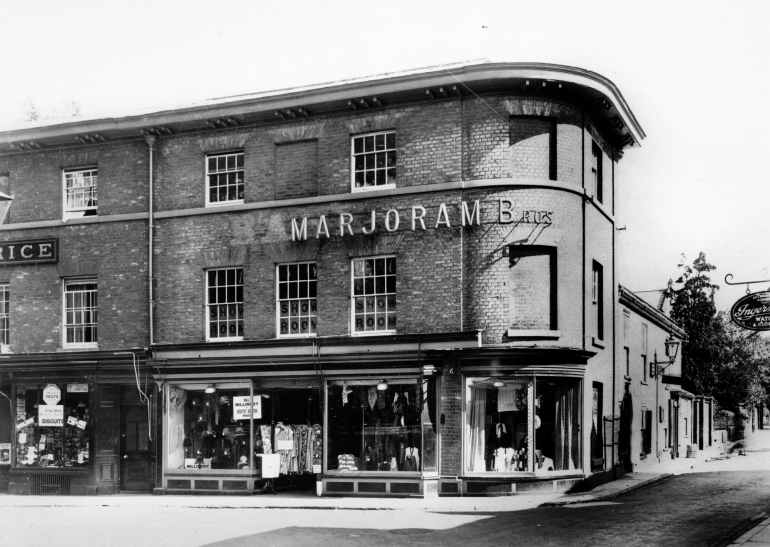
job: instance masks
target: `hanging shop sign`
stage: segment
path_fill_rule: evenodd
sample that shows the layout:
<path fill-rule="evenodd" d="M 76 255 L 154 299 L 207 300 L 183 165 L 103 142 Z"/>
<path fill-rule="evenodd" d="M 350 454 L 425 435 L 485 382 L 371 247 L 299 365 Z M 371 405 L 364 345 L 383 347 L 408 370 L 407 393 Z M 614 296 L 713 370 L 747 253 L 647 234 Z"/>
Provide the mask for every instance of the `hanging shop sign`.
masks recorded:
<path fill-rule="evenodd" d="M 731 318 L 736 324 L 745 329 L 757 331 L 766 331 L 770 330 L 770 291 L 764 291 L 746 295 L 738 300 L 731 308 Z"/>
<path fill-rule="evenodd" d="M 311 220 L 315 227 L 315 239 L 330 238 L 333 234 L 340 237 L 351 236 L 357 233 L 370 235 L 380 228 L 391 234 L 400 230 L 425 231 L 430 227 L 434 229 L 449 228 L 456 226 L 481 226 L 482 209 L 479 199 L 472 202 L 461 201 L 458 205 L 441 203 L 436 207 L 427 208 L 421 205 L 413 205 L 405 210 L 391 209 L 378 213 L 375 209 L 364 215 L 356 214 L 360 217 L 357 221 L 352 213 L 344 212 L 320 216 Z M 549 225 L 553 224 L 553 212 L 543 210 L 515 209 L 513 199 L 501 198 L 498 202 L 498 210 L 492 222 L 503 224 L 526 224 Z M 291 241 L 303 241 L 308 239 L 308 230 L 313 236 L 313 229 L 309 227 L 309 217 L 291 218 Z"/>
<path fill-rule="evenodd" d="M 43 398 L 44 402 L 48 405 L 56 405 L 61 399 L 61 389 L 54 384 L 48 384 L 43 391 Z"/>
<path fill-rule="evenodd" d="M 64 409 L 63 405 L 48 405 L 44 406 L 40 405 L 38 409 L 38 425 L 41 427 L 64 427 Z"/>
<path fill-rule="evenodd" d="M 253 398 L 251 406 L 251 417 L 249 413 L 250 411 L 249 396 L 236 396 L 232 398 L 233 402 L 233 420 L 248 420 L 250 417 L 254 419 L 261 419 L 262 415 L 261 410 L 261 403 L 262 397 L 256 394 Z"/>
<path fill-rule="evenodd" d="M 43 239 L 11 241 L 0 243 L 0 266 L 25 264 L 34 263 L 58 263 L 58 238 Z"/>

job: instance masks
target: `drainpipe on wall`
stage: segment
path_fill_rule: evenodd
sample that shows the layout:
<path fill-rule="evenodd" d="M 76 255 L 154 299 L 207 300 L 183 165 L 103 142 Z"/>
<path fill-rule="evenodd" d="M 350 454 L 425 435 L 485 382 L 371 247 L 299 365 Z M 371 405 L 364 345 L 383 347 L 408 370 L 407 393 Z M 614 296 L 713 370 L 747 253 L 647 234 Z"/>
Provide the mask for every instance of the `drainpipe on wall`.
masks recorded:
<path fill-rule="evenodd" d="M 149 344 L 151 348 L 154 343 L 154 303 L 153 280 L 153 249 L 154 227 L 154 220 L 153 213 L 154 209 L 153 194 L 154 185 L 153 170 L 153 148 L 156 138 L 154 135 L 146 135 L 146 141 L 149 147 L 149 201 L 148 208 L 149 212 L 148 219 L 149 226 L 148 245 L 148 282 L 149 296 L 148 300 L 149 312 Z"/>

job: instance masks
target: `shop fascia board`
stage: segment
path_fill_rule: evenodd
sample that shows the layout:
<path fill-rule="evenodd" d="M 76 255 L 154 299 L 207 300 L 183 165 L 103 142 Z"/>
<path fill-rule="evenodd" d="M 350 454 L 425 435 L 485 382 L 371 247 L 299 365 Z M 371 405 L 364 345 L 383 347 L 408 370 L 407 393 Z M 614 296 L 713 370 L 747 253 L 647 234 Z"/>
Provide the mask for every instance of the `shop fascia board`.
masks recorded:
<path fill-rule="evenodd" d="M 490 361 L 498 361 L 501 365 L 510 361 L 529 360 L 536 361 L 541 364 L 578 365 L 586 365 L 591 357 L 595 356 L 596 352 L 579 348 L 567 347 L 505 346 L 487 347 L 475 349 L 462 349 L 452 350 L 453 355 L 460 359 L 463 365 L 471 365 L 475 362 L 481 361 L 480 365 L 489 366 Z"/>
<path fill-rule="evenodd" d="M 247 115 L 261 112 L 272 113 L 277 110 L 334 103 L 346 104 L 350 100 L 373 96 L 386 96 L 416 90 L 457 85 L 467 94 L 469 88 L 485 85 L 487 91 L 494 88 L 495 81 L 501 91 L 511 92 L 510 81 L 526 79 L 571 83 L 582 89 L 588 89 L 608 100 L 621 117 L 634 142 L 633 146 L 638 146 L 645 134 L 619 90 L 610 80 L 594 72 L 574 67 L 543 63 L 482 63 L 456 66 L 443 66 L 386 76 L 378 76 L 349 81 L 210 100 L 200 105 L 146 112 L 140 115 L 130 115 L 50 124 L 43 126 L 0 132 L 0 143 L 7 144 L 27 141 L 42 142 L 46 140 L 92 133 L 97 133 L 107 136 L 122 136 L 154 126 L 169 126 L 218 118 Z M 376 113 L 378 109 L 364 111 Z"/>
<path fill-rule="evenodd" d="M 155 360 L 188 360 L 220 358 L 270 358 L 293 357 L 312 358 L 317 355 L 319 346 L 323 357 L 366 354 L 379 354 L 406 353 L 434 350 L 478 348 L 481 344 L 479 331 L 460 332 L 417 335 L 397 335 L 326 337 L 294 339 L 275 339 L 264 341 L 250 341 L 227 343 L 216 342 L 162 346 L 154 346 Z"/>

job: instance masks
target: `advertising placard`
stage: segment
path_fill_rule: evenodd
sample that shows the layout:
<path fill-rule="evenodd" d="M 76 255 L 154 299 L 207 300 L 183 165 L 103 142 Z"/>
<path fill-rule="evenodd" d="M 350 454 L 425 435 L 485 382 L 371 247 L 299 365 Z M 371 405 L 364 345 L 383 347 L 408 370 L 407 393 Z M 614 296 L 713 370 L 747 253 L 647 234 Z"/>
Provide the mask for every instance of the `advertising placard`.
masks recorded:
<path fill-rule="evenodd" d="M 11 443 L 0 443 L 0 465 L 10 465 L 11 462 L 10 459 Z"/>
<path fill-rule="evenodd" d="M 64 409 L 63 405 L 47 405 L 45 406 L 39 406 L 38 411 L 38 425 L 41 427 L 63 427 L 64 423 Z"/>
<path fill-rule="evenodd" d="M 54 384 L 48 384 L 43 391 L 43 398 L 44 402 L 48 405 L 56 405 L 61 399 L 61 389 Z"/>
<path fill-rule="evenodd" d="M 236 396 L 232 398 L 233 402 L 233 421 L 250 419 L 249 410 L 249 396 Z M 251 417 L 255 419 L 261 419 L 262 415 L 261 410 L 261 403 L 262 397 L 258 395 L 254 395 L 251 407 Z"/>
<path fill-rule="evenodd" d="M 67 393 L 88 393 L 88 383 L 78 383 L 76 384 L 67 384 Z"/>

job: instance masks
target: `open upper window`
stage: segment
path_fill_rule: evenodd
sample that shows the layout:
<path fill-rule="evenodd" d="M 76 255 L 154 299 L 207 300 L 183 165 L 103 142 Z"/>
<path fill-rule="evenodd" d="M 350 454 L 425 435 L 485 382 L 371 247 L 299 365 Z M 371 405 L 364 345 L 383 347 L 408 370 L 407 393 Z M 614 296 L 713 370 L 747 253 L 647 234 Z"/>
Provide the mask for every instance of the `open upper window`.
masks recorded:
<path fill-rule="evenodd" d="M 352 164 L 351 168 L 352 176 L 352 191 L 359 191 L 380 188 L 396 187 L 396 136 L 395 131 L 387 131 L 352 137 Z"/>
<path fill-rule="evenodd" d="M 97 215 L 97 187 L 98 177 L 97 168 L 87 168 L 89 169 L 67 170 L 63 172 L 64 186 L 64 214 L 63 216 L 65 220 Z"/>
<path fill-rule="evenodd" d="M 207 156 L 206 168 L 207 184 L 206 206 L 242 203 L 244 199 L 244 152 L 232 152 L 230 153 L 211 154 Z"/>

